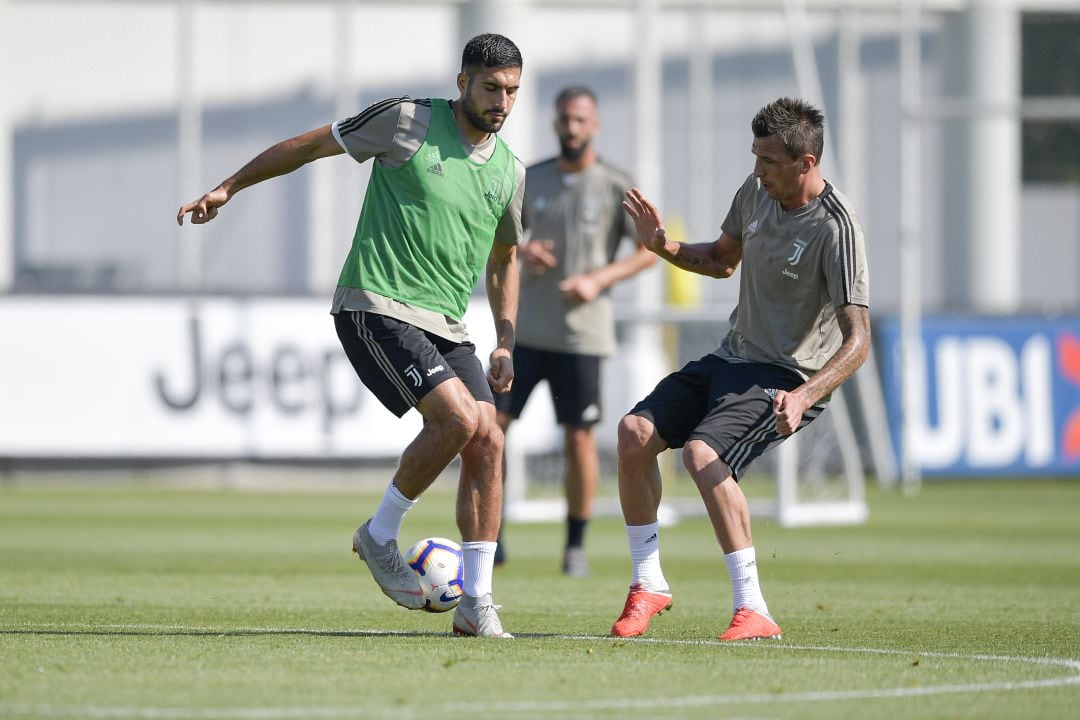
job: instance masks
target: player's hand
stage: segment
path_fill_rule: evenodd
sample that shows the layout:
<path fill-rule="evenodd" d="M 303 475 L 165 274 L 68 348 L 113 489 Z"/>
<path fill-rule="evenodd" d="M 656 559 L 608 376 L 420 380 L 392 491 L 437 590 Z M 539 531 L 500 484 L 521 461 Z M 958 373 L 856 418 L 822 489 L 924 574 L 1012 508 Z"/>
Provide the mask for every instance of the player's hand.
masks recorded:
<path fill-rule="evenodd" d="M 504 348 L 497 348 L 491 352 L 487 379 L 494 392 L 504 393 L 510 390 L 514 376 L 512 353 Z"/>
<path fill-rule="evenodd" d="M 529 273 L 533 275 L 541 275 L 551 268 L 556 267 L 557 259 L 553 251 L 555 244 L 552 240 L 530 240 L 521 249 L 520 256 Z"/>
<path fill-rule="evenodd" d="M 592 301 L 599 295 L 602 290 L 599 283 L 588 274 L 578 274 L 565 279 L 558 286 L 563 293 L 564 299 L 571 302 L 587 303 Z"/>
<path fill-rule="evenodd" d="M 773 402 L 773 411 L 777 421 L 777 432 L 783 436 L 791 435 L 798 429 L 803 415 L 809 405 L 798 392 L 789 392 L 778 390 Z"/>
<path fill-rule="evenodd" d="M 199 200 L 186 204 L 179 209 L 177 216 L 178 225 L 183 225 L 184 217 L 190 212 L 192 224 L 204 224 L 215 218 L 218 213 L 218 209 L 228 201 L 228 194 L 222 188 L 217 188 L 201 196 Z"/>
<path fill-rule="evenodd" d="M 656 253 L 660 253 L 666 245 L 666 233 L 661 215 L 658 210 L 641 192 L 638 188 L 632 188 L 626 192 L 622 205 L 634 222 L 637 238 L 641 245 Z"/>

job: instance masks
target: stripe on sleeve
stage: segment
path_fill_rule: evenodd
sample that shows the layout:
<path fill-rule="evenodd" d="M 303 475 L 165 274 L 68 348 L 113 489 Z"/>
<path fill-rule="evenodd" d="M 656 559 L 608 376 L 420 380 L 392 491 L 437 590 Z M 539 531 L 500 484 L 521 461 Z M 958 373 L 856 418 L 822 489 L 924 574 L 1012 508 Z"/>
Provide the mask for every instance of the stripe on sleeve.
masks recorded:
<path fill-rule="evenodd" d="M 344 136 L 362 127 L 374 117 L 383 112 L 402 103 L 412 101 L 407 95 L 399 98 L 391 98 L 373 104 L 358 114 L 340 122 L 338 126 L 339 135 Z"/>
<path fill-rule="evenodd" d="M 836 197 L 833 193 L 826 193 L 821 196 L 823 206 L 836 222 L 840 232 L 840 250 L 844 298 L 845 302 L 851 302 L 854 291 L 856 271 L 855 246 L 855 234 L 854 223 L 848 210 Z"/>

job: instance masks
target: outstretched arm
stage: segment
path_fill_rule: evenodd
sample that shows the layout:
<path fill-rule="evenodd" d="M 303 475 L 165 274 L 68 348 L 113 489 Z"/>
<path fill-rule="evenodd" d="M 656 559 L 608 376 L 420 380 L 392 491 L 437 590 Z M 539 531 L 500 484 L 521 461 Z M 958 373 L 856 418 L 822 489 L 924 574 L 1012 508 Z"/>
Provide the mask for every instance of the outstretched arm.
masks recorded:
<path fill-rule="evenodd" d="M 672 241 L 667 238 L 661 215 L 655 206 L 635 187 L 626 193 L 623 206 L 634 221 L 638 239 L 642 246 L 674 265 L 688 271 L 716 278 L 726 278 L 731 276 L 741 259 L 741 243 L 724 233 L 714 242 L 691 244 Z"/>
<path fill-rule="evenodd" d="M 336 155 L 345 152 L 333 137 L 330 124 L 276 144 L 258 155 L 233 175 L 197 200 L 182 206 L 177 213 L 177 223 L 182 226 L 186 214 L 191 213 L 192 224 L 204 224 L 216 218 L 219 208 L 228 202 L 239 191 L 265 180 L 292 172 L 303 165 L 320 158 Z"/>
<path fill-rule="evenodd" d="M 517 246 L 495 241 L 490 252 L 486 272 L 486 288 L 496 332 L 497 346 L 491 353 L 488 380 L 494 391 L 502 393 L 510 389 L 514 375 L 512 356 L 515 342 L 515 328 L 518 305 L 519 278 L 516 257 Z"/>
<path fill-rule="evenodd" d="M 777 417 L 777 430 L 782 435 L 789 435 L 797 430 L 804 412 L 851 377 L 867 358 L 871 345 L 871 333 L 867 306 L 846 304 L 836 308 L 836 316 L 843 339 L 839 349 L 812 378 L 790 392 L 778 391 L 773 402 L 774 413 Z"/>

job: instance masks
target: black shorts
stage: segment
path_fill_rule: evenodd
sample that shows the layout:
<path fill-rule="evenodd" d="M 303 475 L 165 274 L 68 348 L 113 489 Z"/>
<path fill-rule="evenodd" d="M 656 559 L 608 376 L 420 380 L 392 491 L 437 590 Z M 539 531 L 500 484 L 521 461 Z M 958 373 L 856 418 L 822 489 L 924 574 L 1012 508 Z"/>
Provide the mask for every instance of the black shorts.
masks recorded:
<path fill-rule="evenodd" d="M 759 456 L 786 438 L 777 433 L 772 404 L 777 390 L 790 391 L 803 383 L 803 379 L 793 371 L 774 364 L 729 362 L 710 354 L 687 365 L 663 379 L 648 396 L 637 404 L 629 413 L 649 419 L 669 448 L 679 448 L 691 440 L 701 440 L 711 447 L 731 469 L 736 478 Z M 820 403 L 805 411 L 798 429 L 802 429 L 819 416 L 826 406 Z"/>
<path fill-rule="evenodd" d="M 344 310 L 334 315 L 336 330 L 345 352 L 361 381 L 390 411 L 400 418 L 438 384 L 457 376 L 477 401 L 493 403 L 493 396 L 483 368 L 475 353 L 475 346 L 471 343 L 456 343 L 390 317 L 369 312 Z"/>
<path fill-rule="evenodd" d="M 601 420 L 599 392 L 601 357 L 597 356 L 539 350 L 518 345 L 513 349 L 514 379 L 510 392 L 496 395 L 495 402 L 497 410 L 514 418 L 519 417 L 532 391 L 541 380 L 548 380 L 558 424 L 580 427 L 592 426 Z"/>

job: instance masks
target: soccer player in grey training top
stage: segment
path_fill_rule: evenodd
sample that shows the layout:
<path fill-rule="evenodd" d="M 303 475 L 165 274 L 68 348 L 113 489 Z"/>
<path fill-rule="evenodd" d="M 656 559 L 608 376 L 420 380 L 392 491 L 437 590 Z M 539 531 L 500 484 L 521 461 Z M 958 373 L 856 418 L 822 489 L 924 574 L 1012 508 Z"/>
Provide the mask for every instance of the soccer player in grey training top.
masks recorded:
<path fill-rule="evenodd" d="M 616 350 L 612 302 L 607 291 L 611 286 L 653 264 L 657 257 L 634 240 L 634 227 L 620 202 L 633 183 L 627 175 L 601 160 L 592 141 L 599 127 L 596 96 L 587 87 L 576 85 L 565 88 L 556 96 L 554 129 L 560 143 L 560 155 L 528 167 L 522 222 L 529 236 L 521 251 L 520 305 L 529 309 L 519 322 L 514 352 L 515 384 L 508 393 L 496 397 L 497 421 L 505 429 L 518 418 L 537 383 L 547 379 L 558 423 L 564 427 L 565 489 L 567 504 L 567 534 L 562 566 L 564 574 L 581 577 L 589 573 L 583 541 L 599 483 L 599 460 L 593 428 L 601 419 L 601 361 Z M 635 248 L 633 252 L 616 259 L 616 254 L 625 239 Z"/>
<path fill-rule="evenodd" d="M 821 111 L 801 100 L 782 98 L 762 108 L 752 120 L 754 170 L 735 195 L 717 241 L 686 245 L 667 239 L 660 211 L 635 188 L 624 200 L 643 245 L 681 269 L 725 279 L 743 262 L 737 307 L 730 316 L 730 330 L 717 350 L 669 375 L 622 419 L 618 431 L 619 489 L 633 567 L 630 589 L 621 615 L 612 627 L 612 636 L 628 637 L 644 634 L 652 617 L 671 607 L 673 596 L 661 569 L 657 515 L 662 487 L 656 456 L 667 448 L 682 448 L 683 462 L 697 485 L 723 553 L 733 589 L 733 619 L 720 640 L 779 638 L 782 630 L 772 618 L 759 585 L 747 500 L 737 482 L 753 459 L 809 423 L 823 411 L 829 396 L 863 364 L 870 349 L 869 282 L 862 229 L 847 199 L 820 175 L 824 120 Z"/>
<path fill-rule="evenodd" d="M 514 106 L 523 62 L 517 46 L 501 35 L 487 34 L 475 37 L 464 47 L 456 100 L 396 98 L 378 102 L 357 115 L 282 142 L 266 150 L 202 198 L 179 208 L 178 223 L 190 212 L 193 224 L 210 222 L 235 193 L 254 184 L 291 172 L 312 160 L 347 153 L 359 162 L 374 158 L 372 173 L 351 248 L 341 273 L 332 308 L 337 334 L 361 381 L 399 418 L 414 406 L 424 418 L 423 428 L 407 448 L 376 512 L 354 532 L 353 547 L 385 594 L 407 609 L 421 609 L 426 603 L 418 578 L 398 550 L 397 539 L 406 513 L 456 456 L 462 457 L 456 516 L 463 541 L 463 597 L 455 612 L 452 629 L 459 635 L 507 637 L 492 601 L 492 572 L 502 504 L 502 431 L 497 424 L 492 390 L 504 393 L 512 384 L 518 280 L 515 249 L 520 241 L 524 167 L 496 135 Z M 483 273 L 498 340 L 486 376 L 462 322 L 471 291 Z"/>

